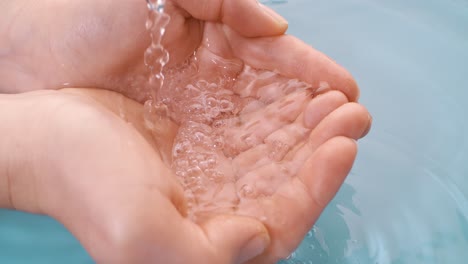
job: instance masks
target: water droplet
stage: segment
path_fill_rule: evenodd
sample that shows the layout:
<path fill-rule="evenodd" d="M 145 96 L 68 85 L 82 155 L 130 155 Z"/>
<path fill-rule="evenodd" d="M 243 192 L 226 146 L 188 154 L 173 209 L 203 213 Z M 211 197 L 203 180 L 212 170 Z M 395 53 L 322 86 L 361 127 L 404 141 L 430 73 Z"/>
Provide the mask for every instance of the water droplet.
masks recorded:
<path fill-rule="evenodd" d="M 219 108 L 217 107 L 213 107 L 209 109 L 211 110 L 210 111 L 208 116 L 207 117 L 207 121 L 210 121 L 218 116 L 221 112 Z"/>
<path fill-rule="evenodd" d="M 221 136 L 216 136 L 213 140 L 213 148 L 217 149 L 221 149 L 224 147 L 225 141 L 224 143 L 224 138 Z"/>
<path fill-rule="evenodd" d="M 238 194 L 241 198 L 245 198 L 250 199 L 255 198 L 255 195 L 253 187 L 247 184 L 244 184 L 240 189 Z"/>
<path fill-rule="evenodd" d="M 220 128 L 225 126 L 226 125 L 226 121 L 224 120 L 215 120 L 212 124 L 214 128 Z"/>
<path fill-rule="evenodd" d="M 207 137 L 204 133 L 200 132 L 195 132 L 193 135 L 194 140 L 197 142 L 203 142 L 205 141 Z"/>
<path fill-rule="evenodd" d="M 210 96 L 206 98 L 206 104 L 208 107 L 212 107 L 214 108 L 218 107 L 218 100 L 214 97 Z"/>
<path fill-rule="evenodd" d="M 156 11 L 161 13 L 164 12 L 165 2 L 165 0 L 146 0 L 147 4 L 149 10 Z"/>
<path fill-rule="evenodd" d="M 274 161 L 279 161 L 283 159 L 290 149 L 290 146 L 280 141 L 276 140 L 269 142 L 268 143 L 268 144 L 270 148 L 269 158 Z M 283 166 L 281 168 L 281 172 L 284 174 L 289 176 L 289 171 L 287 167 Z"/>
<path fill-rule="evenodd" d="M 231 101 L 227 100 L 221 100 L 219 104 L 219 106 L 222 112 L 229 112 L 234 110 L 234 105 Z"/>

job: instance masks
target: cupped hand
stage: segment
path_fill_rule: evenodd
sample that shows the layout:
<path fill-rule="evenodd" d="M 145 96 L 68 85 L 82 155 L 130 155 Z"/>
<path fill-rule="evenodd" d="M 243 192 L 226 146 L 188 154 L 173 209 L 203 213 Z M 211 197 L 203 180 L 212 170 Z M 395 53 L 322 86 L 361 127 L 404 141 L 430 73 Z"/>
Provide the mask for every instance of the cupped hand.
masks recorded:
<path fill-rule="evenodd" d="M 165 11 L 172 16 L 163 43 L 168 48 L 171 59 L 166 70 L 167 86 L 160 95 L 167 98 L 181 79 L 182 88 L 200 78 L 214 83 L 228 76 L 240 85 L 229 88 L 242 97 L 260 97 L 263 93 L 249 94 L 242 85 L 242 73 L 246 66 L 272 71 L 307 82 L 314 90 L 321 86 L 321 95 L 312 96 L 296 93 L 289 96 L 303 103 L 289 116 L 274 116 L 282 105 L 276 105 L 273 109 L 257 108 L 243 116 L 241 125 L 228 127 L 224 132 L 227 137 L 231 134 L 234 152 L 226 154 L 243 170 L 236 173 L 234 191 L 247 194 L 234 213 L 251 217 L 240 217 L 225 211 L 212 214 L 196 224 L 187 220 L 183 193 L 169 167 L 173 139 L 178 133 L 178 125 L 160 118 L 156 124 L 162 134 L 151 134 L 143 125 L 141 105 L 120 96 L 103 92 L 73 92 L 79 102 L 67 103 L 69 107 L 59 119 L 63 121 L 79 108 L 85 111 L 83 120 L 68 119 L 66 124 L 76 132 L 66 130 L 55 133 L 77 137 L 70 146 L 80 151 L 66 151 L 67 158 L 59 156 L 65 149 L 58 149 L 49 166 L 56 170 L 53 164 L 63 163 L 65 167 L 52 173 L 66 175 L 60 195 L 47 195 L 48 210 L 77 236 L 96 260 L 103 262 L 134 259 L 145 261 L 153 259 L 167 263 L 241 263 L 262 252 L 263 242 L 271 241 L 265 252 L 251 262 L 272 263 L 290 253 L 299 242 L 337 190 L 352 165 L 356 152 L 354 140 L 363 135 L 370 125 L 367 110 L 351 102 L 357 100 L 359 91 L 350 74 L 324 55 L 291 36 L 283 35 L 287 25 L 252 0 L 232 1 L 196 1 L 174 0 L 167 3 Z M 96 87 L 118 91 L 141 102 L 149 95 L 140 79 L 148 73 L 142 56 L 150 41 L 145 26 L 147 12 L 145 3 L 127 0 L 112 1 L 108 0 L 71 2 L 44 1 L 41 5 L 25 0 L 19 4 L 5 3 L 3 9 L 11 9 L 0 32 L 5 37 L 0 46 L 4 58 L 0 63 L 0 91 L 15 92 L 65 86 Z M 275 134 L 290 145 L 281 160 L 294 161 L 293 168 L 279 166 L 275 157 L 270 155 L 269 136 Z M 192 58 L 197 58 L 197 72 L 194 79 L 177 73 Z M 255 131 L 257 143 L 246 147 L 235 137 L 244 131 Z M 275 125 L 252 121 L 264 115 L 272 117 Z M 86 136 L 76 133 L 83 130 L 78 124 L 91 124 Z M 240 250 L 256 235 L 254 249 Z M 286 181 L 272 172 L 288 170 Z M 192 244 L 201 245 L 181 256 L 175 254 L 191 248 Z M 152 203 L 164 209 L 147 210 Z M 129 106 L 122 109 L 115 107 L 115 102 Z M 46 178 L 38 182 L 51 183 L 53 179 Z M 161 252 L 167 252 L 167 258 L 160 259 Z M 55 193 L 47 183 L 42 187 Z M 173 219 L 170 225 L 162 219 Z M 50 10 L 59 10 L 53 17 Z M 122 118 L 132 124 L 130 128 Z M 135 179 L 128 176 L 143 175 Z M 160 244 L 163 239 L 168 247 Z"/>
<path fill-rule="evenodd" d="M 90 0 L 74 2 L 20 0 L 12 2 L 8 1 L 2 3 L 3 22 L 0 26 L 0 53 L 2 57 L 0 64 L 0 91 L 14 93 L 29 90 L 68 87 L 96 87 L 118 91 L 140 101 L 147 99 L 148 92 L 142 89 L 142 78 L 147 72 L 144 62 L 144 52 L 151 42 L 145 26 L 148 11 L 144 0 Z M 346 71 L 324 55 L 291 36 L 282 36 L 288 24 L 272 11 L 260 5 L 254 0 L 197 1 L 185 0 L 167 0 L 166 11 L 171 17 L 163 43 L 170 52 L 170 67 L 182 63 L 200 47 L 209 41 L 213 46 L 210 50 L 217 55 L 220 46 L 229 47 L 233 55 L 252 67 L 277 71 L 291 78 L 297 78 L 314 85 L 322 81 L 328 83 L 332 89 L 339 90 L 346 94 L 350 101 L 355 101 L 359 93 L 355 82 Z M 224 30 L 207 32 L 212 23 L 219 23 L 225 26 Z"/>
<path fill-rule="evenodd" d="M 59 221 L 74 234 L 97 263 L 242 263 L 262 252 L 269 243 L 268 233 L 262 224 L 253 218 L 219 215 L 196 224 L 188 220 L 183 192 L 175 176 L 163 161 L 159 152 L 164 150 L 158 146 L 150 131 L 145 128 L 143 118 L 143 106 L 116 93 L 100 90 L 71 89 L 59 91 L 41 91 L 16 95 L 0 95 L 0 108 L 11 110 L 7 113 L 2 111 L 2 131 L 11 136 L 0 152 L 0 206 L 19 210 L 50 215 Z M 153 135 L 165 139 L 169 146 L 177 126 L 167 123 L 164 127 L 165 134 Z M 34 132 L 25 136 L 25 130 Z"/>
<path fill-rule="evenodd" d="M 327 85 L 315 87 L 295 79 L 291 79 L 270 71 L 242 67 L 242 61 L 236 58 L 226 59 L 211 52 L 208 47 L 202 47 L 197 52 L 196 59 L 177 71 L 177 76 L 187 76 L 174 82 L 170 77 L 160 93 L 160 98 L 180 126 L 175 137 L 174 147 L 165 156 L 172 156 L 172 165 L 184 188 L 188 200 L 189 216 L 196 221 L 219 214 L 229 214 L 250 216 L 260 220 L 270 232 L 271 244 L 263 255 L 257 258 L 253 263 L 272 263 L 289 255 L 300 242 L 337 191 L 351 167 L 356 154 L 355 141 L 366 134 L 371 124 L 370 116 L 363 106 L 349 101 L 342 92 L 330 90 Z M 222 30 L 223 25 L 212 25 L 211 30 Z M 161 115 L 154 115 L 154 123 L 161 122 Z"/>
<path fill-rule="evenodd" d="M 8 96 L 8 103 L 18 110 L 18 118 L 8 119 L 20 128 L 9 141 L 18 142 L 14 152 L 9 152 L 10 193 L 8 206 L 20 210 L 51 215 L 66 226 L 78 239 L 98 263 L 246 263 L 273 263 L 289 254 L 299 242 L 337 190 L 351 167 L 357 150 L 354 140 L 362 136 L 370 124 L 365 109 L 354 103 L 348 103 L 343 93 L 332 91 L 302 100 L 301 106 L 281 108 L 286 102 L 280 100 L 274 107 L 253 109 L 241 115 L 245 123 L 227 128 L 227 135 L 236 135 L 238 131 L 254 131 L 260 139 L 268 134 L 285 139 L 294 147 L 288 159 L 295 160 L 291 175 L 281 181 L 274 172 L 282 171 L 276 157 L 268 155 L 268 140 L 251 148 L 235 146 L 242 143 L 234 136 L 231 144 L 240 152 L 230 152 L 241 171 L 238 185 L 251 184 L 252 190 L 239 205 L 237 211 L 215 210 L 196 222 L 189 220 L 184 191 L 170 168 L 167 159 L 179 127 L 166 118 L 161 118 L 152 131 L 148 130 L 145 125 L 143 106 L 118 94 L 102 90 L 69 89 L 60 91 L 44 91 Z M 289 110 L 272 119 L 273 127 L 254 121 L 258 117 L 276 114 L 278 110 Z M 22 131 L 34 131 L 27 140 L 21 139 Z M 296 99 L 302 94 L 296 93 L 285 100 Z M 10 128 L 15 126 L 7 122 L 2 124 Z M 224 197 L 214 196 L 215 203 Z M 253 197 L 259 193 L 267 194 L 260 197 Z"/>

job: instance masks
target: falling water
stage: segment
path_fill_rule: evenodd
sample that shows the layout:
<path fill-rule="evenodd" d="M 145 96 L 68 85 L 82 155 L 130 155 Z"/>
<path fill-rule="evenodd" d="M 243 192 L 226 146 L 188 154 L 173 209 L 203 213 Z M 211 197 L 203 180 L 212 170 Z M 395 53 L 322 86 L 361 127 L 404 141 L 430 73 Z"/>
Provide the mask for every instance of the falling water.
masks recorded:
<path fill-rule="evenodd" d="M 164 12 L 165 0 L 147 0 L 147 4 L 149 12 L 146 24 L 146 29 L 150 34 L 151 42 L 150 46 L 146 49 L 144 56 L 144 62 L 149 72 L 148 83 L 148 88 L 150 92 L 151 99 L 147 101 L 145 105 L 146 109 L 151 109 L 157 100 L 157 96 L 158 90 L 160 90 L 164 83 L 164 76 L 163 72 L 164 66 L 169 62 L 169 54 L 162 44 L 162 40 L 165 33 L 166 27 L 170 21 L 170 16 Z"/>

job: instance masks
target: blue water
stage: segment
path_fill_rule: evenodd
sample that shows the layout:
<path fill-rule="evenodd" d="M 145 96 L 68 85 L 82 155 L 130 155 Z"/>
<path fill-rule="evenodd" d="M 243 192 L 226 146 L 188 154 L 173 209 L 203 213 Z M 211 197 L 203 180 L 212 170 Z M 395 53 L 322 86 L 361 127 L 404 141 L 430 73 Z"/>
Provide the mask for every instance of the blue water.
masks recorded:
<path fill-rule="evenodd" d="M 351 71 L 358 81 L 362 91 L 361 102 L 368 107 L 374 118 L 374 127 L 368 137 L 360 142 L 360 152 L 354 168 L 343 187 L 299 248 L 286 263 L 322 264 L 335 263 L 372 264 L 429 264 L 433 263 L 466 264 L 468 257 L 468 139 L 468 105 L 464 102 L 468 95 L 468 0 L 322 0 L 270 0 L 271 5 L 291 22 L 289 33 L 297 36 L 332 57 Z M 75 239 L 59 224 L 49 218 L 8 211 L 0 211 L 0 263 L 58 263 L 93 263 Z"/>

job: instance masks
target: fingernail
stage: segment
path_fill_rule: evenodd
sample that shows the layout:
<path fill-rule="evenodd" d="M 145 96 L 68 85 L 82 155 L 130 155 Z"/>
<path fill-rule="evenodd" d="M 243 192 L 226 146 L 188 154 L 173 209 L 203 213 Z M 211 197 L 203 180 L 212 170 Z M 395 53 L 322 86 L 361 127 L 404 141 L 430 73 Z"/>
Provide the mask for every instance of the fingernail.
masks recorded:
<path fill-rule="evenodd" d="M 253 238 L 244 246 L 240 252 L 239 258 L 237 263 L 244 263 L 258 256 L 264 252 L 268 245 L 269 241 L 268 237 L 262 234 L 263 235 L 258 235 Z"/>
<path fill-rule="evenodd" d="M 265 12 L 267 14 L 275 20 L 279 25 L 283 26 L 287 26 L 288 24 L 287 20 L 285 19 L 273 10 L 266 6 L 260 3 L 259 4 L 259 5 Z"/>

